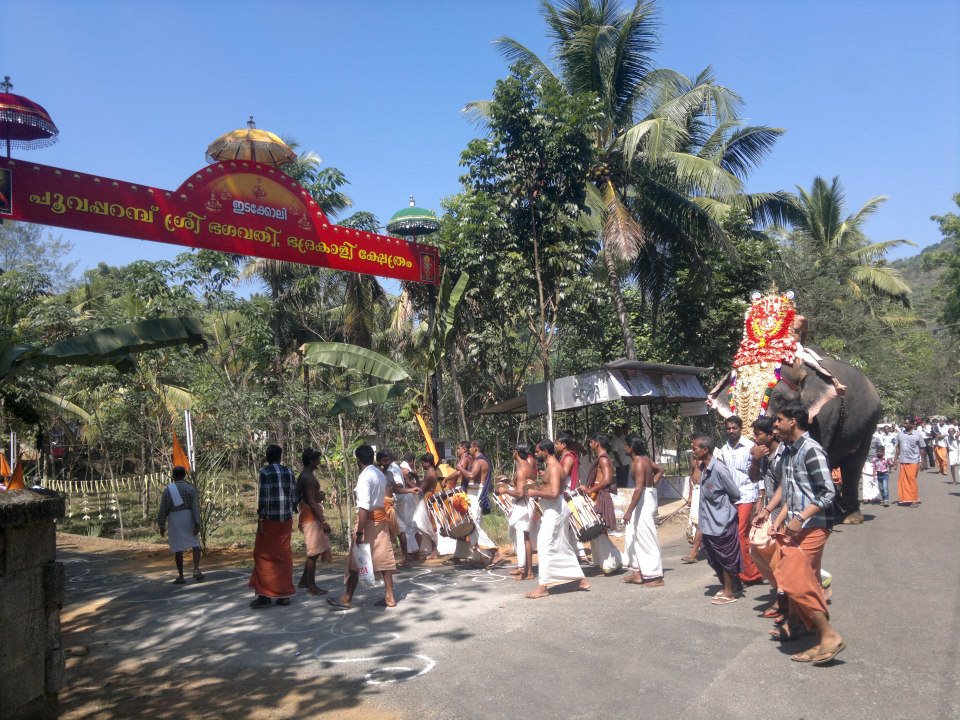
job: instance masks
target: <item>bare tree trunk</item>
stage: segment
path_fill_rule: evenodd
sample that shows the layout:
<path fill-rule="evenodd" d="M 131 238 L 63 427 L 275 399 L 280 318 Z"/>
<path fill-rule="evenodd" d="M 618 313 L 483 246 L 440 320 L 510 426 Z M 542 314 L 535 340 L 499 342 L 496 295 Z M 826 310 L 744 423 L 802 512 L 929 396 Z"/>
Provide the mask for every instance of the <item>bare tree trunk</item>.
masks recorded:
<path fill-rule="evenodd" d="M 449 358 L 450 374 L 456 404 L 460 433 L 460 437 L 466 438 L 470 436 L 467 425 L 462 389 L 459 378 L 456 360 L 456 349 L 455 347 Z"/>
<path fill-rule="evenodd" d="M 548 332 L 546 301 L 540 263 L 539 246 L 536 218 L 533 207 L 533 197 L 529 197 L 535 267 L 535 275 L 537 283 L 540 317 L 539 327 L 535 328 L 540 344 L 546 394 L 547 412 L 547 437 L 553 439 L 553 402 L 552 381 L 549 354 L 550 346 L 550 340 Z"/>
<path fill-rule="evenodd" d="M 606 267 L 609 290 L 613 299 L 619 323 L 624 337 L 625 357 L 629 360 L 636 360 L 635 342 L 624 301 L 619 279 L 614 260 L 611 253 L 603 252 Z"/>

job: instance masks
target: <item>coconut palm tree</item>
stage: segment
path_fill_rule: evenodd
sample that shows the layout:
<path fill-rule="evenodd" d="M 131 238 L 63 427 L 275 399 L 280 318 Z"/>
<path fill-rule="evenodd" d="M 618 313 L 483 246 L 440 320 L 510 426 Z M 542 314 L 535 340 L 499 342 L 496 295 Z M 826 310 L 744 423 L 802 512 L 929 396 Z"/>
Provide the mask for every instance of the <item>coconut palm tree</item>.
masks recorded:
<path fill-rule="evenodd" d="M 543 0 L 542 9 L 562 82 L 569 92 L 593 94 L 602 109 L 594 140 L 596 159 L 590 174 L 592 221 L 602 241 L 601 259 L 623 333 L 627 358 L 636 358 L 634 342 L 620 288 L 621 265 L 643 258 L 649 273 L 658 274 L 656 264 L 669 246 L 675 254 L 698 260 L 700 243 L 725 241 L 722 220 L 733 206 L 748 210 L 757 220 L 776 212 L 776 196 L 744 196 L 742 182 L 749 168 L 766 154 L 783 131 L 776 128 L 742 126 L 737 117 L 742 101 L 735 93 L 717 84 L 709 68 L 693 79 L 672 71 L 653 68 L 652 53 L 657 49 L 655 5 L 648 0 L 640 0 L 627 11 L 615 0 Z M 549 67 L 529 49 L 508 37 L 497 41 L 507 60 L 528 63 L 540 76 L 555 76 Z M 469 106 L 476 116 L 483 113 L 484 103 Z"/>
<path fill-rule="evenodd" d="M 894 247 L 915 244 L 905 239 L 872 242 L 863 231 L 863 225 L 887 200 L 887 196 L 877 196 L 870 199 L 855 213 L 846 216 L 844 189 L 837 176 L 830 182 L 819 176 L 814 179 L 809 191 L 798 186 L 796 195 L 791 198 L 791 211 L 789 219 L 794 229 L 787 239 L 812 261 L 814 267 L 838 271 L 854 297 L 860 298 L 871 294 L 898 300 L 908 306 L 912 289 L 904 282 L 900 271 L 882 263 L 887 252 Z"/>

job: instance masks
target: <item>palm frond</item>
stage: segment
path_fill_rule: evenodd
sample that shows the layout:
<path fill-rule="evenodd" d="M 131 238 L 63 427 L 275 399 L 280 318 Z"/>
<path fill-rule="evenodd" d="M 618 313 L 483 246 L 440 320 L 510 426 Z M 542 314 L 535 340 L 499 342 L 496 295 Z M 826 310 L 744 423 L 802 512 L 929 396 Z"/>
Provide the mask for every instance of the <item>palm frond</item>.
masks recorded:
<path fill-rule="evenodd" d="M 542 80 L 546 78 L 557 78 L 546 64 L 532 51 L 517 41 L 507 37 L 501 37 L 493 41 L 500 53 L 511 66 L 518 62 L 522 62 L 530 66 L 535 77 Z"/>
<path fill-rule="evenodd" d="M 860 286 L 865 286 L 880 294 L 899 299 L 908 299 L 913 290 L 908 286 L 897 269 L 885 266 L 867 265 L 860 265 L 853 268 L 850 276 L 853 282 Z"/>
<path fill-rule="evenodd" d="M 490 112 L 492 101 L 488 100 L 482 100 L 469 102 L 461 109 L 461 115 L 475 126 L 478 130 L 487 131 L 489 128 Z"/>
<path fill-rule="evenodd" d="M 612 182 L 608 180 L 603 189 L 604 203 L 604 210 L 603 243 L 605 251 L 611 254 L 617 261 L 630 261 L 636 258 L 646 241 L 643 231 L 619 196 Z"/>
<path fill-rule="evenodd" d="M 710 161 L 683 152 L 672 152 L 667 154 L 666 158 L 671 164 L 678 180 L 685 189 L 692 195 L 697 194 L 717 196 L 731 195 L 742 191 L 742 183 L 738 178 Z"/>
<path fill-rule="evenodd" d="M 726 141 L 721 153 L 720 165 L 727 171 L 742 179 L 746 179 L 750 171 L 756 167 L 769 155 L 777 141 L 786 131 L 784 129 L 764 126 L 747 126 L 734 131 Z"/>
<path fill-rule="evenodd" d="M 83 421 L 85 423 L 89 423 L 91 419 L 91 415 L 85 410 L 79 406 L 60 396 L 53 395 L 49 393 L 38 391 L 37 396 L 49 404 L 67 412 Z"/>

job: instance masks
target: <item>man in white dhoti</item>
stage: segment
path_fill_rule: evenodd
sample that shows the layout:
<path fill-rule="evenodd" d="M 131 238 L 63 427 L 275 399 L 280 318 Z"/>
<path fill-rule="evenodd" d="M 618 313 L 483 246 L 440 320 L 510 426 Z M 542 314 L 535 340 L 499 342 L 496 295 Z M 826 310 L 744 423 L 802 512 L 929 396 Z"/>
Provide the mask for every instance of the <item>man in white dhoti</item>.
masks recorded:
<path fill-rule="evenodd" d="M 631 471 L 635 484 L 635 490 L 623 517 L 625 525 L 625 551 L 627 567 L 633 571 L 623 582 L 647 588 L 664 586 L 661 550 L 655 520 L 658 507 L 657 485 L 663 475 L 663 469 L 648 457 L 645 443 L 642 438 L 632 434 L 628 439 L 626 450 L 631 459 Z"/>
<path fill-rule="evenodd" d="M 551 585 L 578 581 L 577 589 L 586 591 L 590 589 L 577 558 L 575 537 L 566 515 L 569 511 L 562 497 L 562 490 L 566 479 L 563 475 L 563 470 L 555 455 L 554 443 L 545 438 L 537 444 L 536 453 L 538 459 L 545 463 L 544 484 L 540 489 L 527 486 L 526 493 L 527 498 L 538 498 L 543 513 L 537 538 L 539 566 L 539 587 L 534 591 L 524 595 L 529 599 L 538 599 L 548 596 Z"/>
<path fill-rule="evenodd" d="M 505 475 L 498 479 L 497 492 L 511 496 L 515 500 L 508 519 L 508 524 L 517 554 L 517 568 L 511 572 L 517 581 L 535 578 L 532 569 L 532 551 L 531 534 L 536 526 L 534 518 L 534 501 L 525 497 L 525 484 L 535 481 L 535 472 L 528 460 L 531 454 L 527 445 L 517 445 L 513 452 L 515 467 L 513 483 L 509 483 Z"/>
<path fill-rule="evenodd" d="M 469 514 L 474 524 L 474 528 L 467 537 L 457 539 L 453 559 L 454 565 L 462 560 L 469 560 L 480 564 L 484 567 L 488 567 L 500 560 L 498 546 L 494 543 L 481 526 L 482 510 L 481 499 L 482 485 L 471 485 L 466 491 L 469 498 Z"/>
<path fill-rule="evenodd" d="M 158 512 L 157 521 L 160 537 L 164 536 L 169 524 L 169 533 L 168 542 L 171 552 L 174 553 L 178 576 L 173 582 L 177 584 L 184 584 L 183 550 L 191 549 L 193 557 L 193 577 L 199 583 L 205 579 L 200 570 L 200 543 L 198 538 L 201 521 L 197 492 L 195 486 L 186 481 L 186 469 L 177 465 L 172 472 L 172 481 L 164 490 Z"/>
<path fill-rule="evenodd" d="M 417 559 L 418 545 L 416 539 L 416 527 L 413 522 L 413 518 L 419 498 L 419 487 L 408 487 L 402 466 L 398 464 L 396 455 L 388 450 L 390 462 L 387 466 L 385 474 L 389 483 L 392 484 L 392 490 L 394 497 L 394 510 L 397 528 L 397 535 L 401 549 L 402 559 L 397 565 L 401 567 Z"/>
<path fill-rule="evenodd" d="M 413 522 L 420 539 L 419 544 L 419 551 L 426 553 L 429 549 L 428 559 L 435 559 L 441 554 L 452 554 L 456 545 L 452 539 L 438 534 L 431 520 L 428 504 L 433 494 L 439 491 L 439 474 L 432 454 L 427 453 L 419 457 L 422 469 L 419 486 L 421 499 L 417 505 L 413 518 Z"/>

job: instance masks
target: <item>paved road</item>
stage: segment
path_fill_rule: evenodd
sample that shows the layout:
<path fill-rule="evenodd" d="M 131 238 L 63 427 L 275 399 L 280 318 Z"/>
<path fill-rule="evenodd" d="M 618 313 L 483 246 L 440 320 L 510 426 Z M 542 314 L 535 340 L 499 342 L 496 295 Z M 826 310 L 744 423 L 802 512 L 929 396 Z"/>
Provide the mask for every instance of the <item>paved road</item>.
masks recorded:
<path fill-rule="evenodd" d="M 754 587 L 737 603 L 719 608 L 708 603 L 716 588 L 707 564 L 683 565 L 678 560 L 688 547 L 683 538 L 664 547 L 667 587 L 651 591 L 622 584 L 620 577 L 594 579 L 591 593 L 568 592 L 535 602 L 521 598 L 530 583 L 516 584 L 502 569 L 493 572 L 439 567 L 403 571 L 398 582 L 400 609 L 375 608 L 376 592 L 360 591 L 355 608 L 347 612 L 329 611 L 321 598 L 301 596 L 288 608 L 248 609 L 247 568 L 213 570 L 203 585 L 170 586 L 169 574 L 117 572 L 100 556 L 61 552 L 68 571 L 67 641 L 83 639 L 99 664 L 76 658 L 67 678 L 76 685 L 65 697 L 69 717 L 123 717 L 122 706 L 111 707 L 109 697 L 141 693 L 142 711 L 154 717 L 266 717 L 537 718 L 651 717 L 656 718 L 959 718 L 958 661 L 960 486 L 946 485 L 938 474 L 921 472 L 921 508 L 865 506 L 867 522 L 859 527 L 840 526 L 828 543 L 823 566 L 834 574 L 833 620 L 849 645 L 835 665 L 819 668 L 789 662 L 789 654 L 805 646 L 772 643 L 756 610 L 765 602 L 767 587 Z M 323 584 L 333 586 L 336 573 L 327 571 Z"/>

